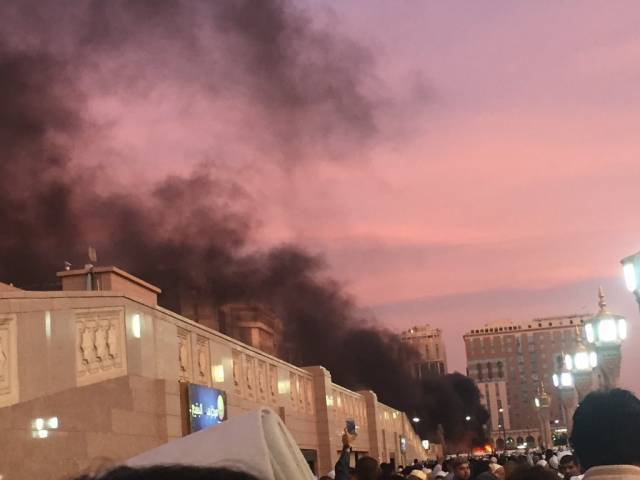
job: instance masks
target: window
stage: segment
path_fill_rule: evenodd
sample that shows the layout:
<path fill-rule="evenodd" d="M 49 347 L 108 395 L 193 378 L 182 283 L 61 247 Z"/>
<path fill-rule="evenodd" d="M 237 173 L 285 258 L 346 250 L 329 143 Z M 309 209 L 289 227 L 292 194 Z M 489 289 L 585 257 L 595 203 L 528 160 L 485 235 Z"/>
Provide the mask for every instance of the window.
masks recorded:
<path fill-rule="evenodd" d="M 491 362 L 487 362 L 487 374 L 489 379 L 492 379 L 493 377 L 492 365 Z"/>
<path fill-rule="evenodd" d="M 483 377 L 482 364 L 478 363 L 477 366 L 477 376 L 479 381 L 482 381 L 483 379 Z"/>
<path fill-rule="evenodd" d="M 497 373 L 499 378 L 503 378 L 504 376 L 503 366 L 503 362 L 499 361 L 498 363 L 497 361 L 497 367 L 498 371 Z"/>

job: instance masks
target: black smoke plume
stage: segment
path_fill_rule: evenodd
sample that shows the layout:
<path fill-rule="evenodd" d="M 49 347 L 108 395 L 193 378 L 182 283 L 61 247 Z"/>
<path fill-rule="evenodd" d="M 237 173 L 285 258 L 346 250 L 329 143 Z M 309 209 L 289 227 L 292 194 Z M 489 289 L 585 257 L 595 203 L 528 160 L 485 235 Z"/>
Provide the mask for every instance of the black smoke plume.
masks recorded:
<path fill-rule="evenodd" d="M 217 305 L 244 301 L 268 304 L 283 320 L 288 342 L 297 345 L 299 365 L 325 365 L 336 382 L 352 389 L 371 388 L 383 402 L 422 416 L 429 431 L 441 423 L 452 440 L 468 438 L 469 428 L 458 421 L 463 412 L 475 412 L 481 426 L 479 399 L 468 380 L 453 376 L 420 385 L 411 378 L 407 365 L 418 353 L 400 342 L 398 336 L 359 316 L 351 299 L 327 273 L 322 259 L 293 244 L 264 251 L 251 246 L 259 212 L 240 176 L 233 175 L 233 158 L 209 159 L 188 174 L 170 176 L 137 192 L 119 187 L 106 162 L 88 164 L 75 155 L 81 143 L 102 141 L 103 126 L 89 118 L 87 105 L 93 94 L 146 96 L 159 84 L 198 89 L 200 102 L 213 103 L 228 97 L 242 103 L 248 127 L 234 139 L 266 153 L 254 162 L 273 162 L 285 169 L 321 156 L 338 159 L 366 146 L 377 135 L 378 110 L 384 102 L 368 92 L 368 84 L 375 81 L 372 56 L 366 48 L 314 25 L 304 10 L 289 2 L 276 0 L 197 2 L 162 0 L 111 1 L 107 2 L 2 2 L 0 13 L 0 279 L 25 288 L 52 288 L 51 278 L 66 260 L 82 266 L 87 244 L 97 247 L 102 263 L 115 264 L 163 288 L 162 305 L 177 309 L 180 291 L 195 291 Z M 253 137 L 256 127 L 265 135 Z"/>
<path fill-rule="evenodd" d="M 439 436 L 433 434 L 437 432 L 440 424 L 448 444 L 448 452 L 462 451 L 465 446 L 484 446 L 486 440 L 483 426 L 489 421 L 489 415 L 486 409 L 481 404 L 481 395 L 475 383 L 468 377 L 456 372 L 445 376 L 428 378 L 422 382 L 423 394 L 421 404 L 424 421 L 418 423 L 418 431 L 428 438 L 437 441 Z"/>

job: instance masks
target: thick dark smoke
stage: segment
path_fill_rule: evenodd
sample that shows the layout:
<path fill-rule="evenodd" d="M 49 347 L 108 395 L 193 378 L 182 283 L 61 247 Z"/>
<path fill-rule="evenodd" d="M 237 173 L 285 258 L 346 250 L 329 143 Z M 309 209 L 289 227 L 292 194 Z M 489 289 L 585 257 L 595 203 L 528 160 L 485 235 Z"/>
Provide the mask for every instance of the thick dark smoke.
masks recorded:
<path fill-rule="evenodd" d="M 480 446 L 485 444 L 486 440 L 482 426 L 489 420 L 489 414 L 480 401 L 480 393 L 476 385 L 470 378 L 459 373 L 455 373 L 440 377 L 435 377 L 425 380 L 422 385 L 424 396 L 421 404 L 424 414 L 424 421 L 418 425 L 418 430 L 426 436 L 433 437 L 433 432 L 437 432 L 438 424 L 442 425 L 448 443 L 449 451 L 460 451 L 460 447 L 467 445 Z M 469 422 L 465 419 L 470 416 Z"/>
<path fill-rule="evenodd" d="M 69 88 L 64 67 L 45 54 L 9 52 L 0 45 L 0 170 L 0 222 L 2 229 L 0 240 L 2 277 L 25 286 L 31 282 L 44 283 L 46 279 L 38 269 L 52 267 L 76 242 L 81 226 L 74 212 L 73 178 L 69 155 L 64 145 L 67 137 L 73 136 L 81 126 L 80 117 L 68 100 L 80 94 Z"/>
<path fill-rule="evenodd" d="M 163 288 L 162 305 L 178 309 L 181 291 L 194 292 L 216 305 L 241 301 L 266 303 L 283 319 L 288 342 L 296 345 L 299 365 L 326 365 L 336 382 L 353 389 L 369 388 L 377 392 L 382 401 L 423 418 L 426 431 L 433 432 L 439 423 L 453 442 L 478 437 L 483 419 L 478 393 L 470 380 L 455 375 L 420 385 L 409 376 L 407 365 L 418 353 L 400 342 L 398 336 L 376 326 L 373 320 L 360 317 L 350 297 L 327 274 L 323 260 L 292 244 L 265 251 L 251 246 L 259 212 L 241 178 L 230 173 L 234 158 L 210 159 L 188 174 L 171 176 L 134 192 L 118 187 L 105 162 L 93 162 L 91 167 L 75 154 L 80 143 L 102 141 L 103 129 L 86 112 L 92 94 L 145 95 L 159 84 L 169 84 L 176 92 L 194 87 L 205 106 L 231 98 L 246 116 L 247 128 L 236 137 L 262 154 L 254 162 L 273 162 L 285 168 L 323 156 L 338 159 L 364 147 L 376 137 L 380 99 L 368 93 L 368 82 L 374 82 L 372 55 L 366 49 L 328 30 L 319 29 L 303 10 L 288 2 L 275 0 L 196 2 L 134 0 L 48 3 L 3 2 L 0 11 L 0 77 L 0 279 L 27 288 L 50 288 L 53 275 L 67 260 L 82 266 L 87 245 L 96 246 L 102 264 L 116 264 Z M 459 420 L 467 414 L 474 414 L 473 430 Z M 254 134 L 258 126 L 264 135 Z M 147 159 L 152 171 L 154 159 Z"/>

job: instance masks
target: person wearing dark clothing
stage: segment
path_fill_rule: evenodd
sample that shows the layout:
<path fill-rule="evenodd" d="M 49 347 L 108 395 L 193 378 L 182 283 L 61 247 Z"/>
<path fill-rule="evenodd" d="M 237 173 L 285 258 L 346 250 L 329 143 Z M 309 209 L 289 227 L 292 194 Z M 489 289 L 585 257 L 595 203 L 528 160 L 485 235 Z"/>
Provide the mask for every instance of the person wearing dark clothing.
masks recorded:
<path fill-rule="evenodd" d="M 558 480 L 558 475 L 551 470 L 540 466 L 529 467 L 528 465 L 521 465 L 514 470 L 508 478 L 511 480 Z"/>
<path fill-rule="evenodd" d="M 640 400 L 632 392 L 621 389 L 612 389 L 592 392 L 581 401 L 573 417 L 573 427 L 570 440 L 572 447 L 580 465 L 585 472 L 584 480 L 640 480 L 640 450 L 637 444 L 637 437 L 640 430 Z"/>
<path fill-rule="evenodd" d="M 564 455 L 559 462 L 559 471 L 563 476 L 567 480 L 569 480 L 573 477 L 579 476 L 581 473 L 577 460 L 574 455 Z"/>
<path fill-rule="evenodd" d="M 354 437 L 345 431 L 342 438 L 343 447 L 339 458 L 335 466 L 335 480 L 350 480 L 352 477 L 349 466 L 351 447 Z M 375 459 L 368 456 L 362 456 L 356 463 L 355 471 L 353 476 L 358 480 L 379 480 L 381 472 L 379 462 Z"/>

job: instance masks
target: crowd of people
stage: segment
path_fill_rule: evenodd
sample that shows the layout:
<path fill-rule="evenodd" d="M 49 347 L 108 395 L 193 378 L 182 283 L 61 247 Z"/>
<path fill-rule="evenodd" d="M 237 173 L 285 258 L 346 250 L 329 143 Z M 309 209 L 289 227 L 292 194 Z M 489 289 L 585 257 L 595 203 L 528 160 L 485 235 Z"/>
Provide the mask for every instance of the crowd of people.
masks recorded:
<path fill-rule="evenodd" d="M 536 450 L 508 455 L 478 457 L 468 456 L 458 456 L 431 462 L 421 462 L 416 458 L 410 466 L 398 466 L 388 463 L 379 463 L 371 457 L 362 457 L 353 469 L 349 467 L 349 455 L 353 437 L 345 432 L 343 436 L 343 450 L 333 472 L 320 478 L 320 480 L 489 480 L 556 480 L 560 479 L 573 480 L 583 479 L 577 458 L 569 450 L 557 451 L 549 449 L 543 452 Z"/>
<path fill-rule="evenodd" d="M 389 463 L 380 463 L 373 457 L 365 456 L 358 459 L 354 468 L 349 467 L 350 449 L 353 437 L 346 432 L 343 436 L 343 448 L 333 473 L 318 480 L 560 480 L 640 480 L 640 450 L 634 441 L 640 429 L 640 400 L 629 391 L 618 389 L 590 393 L 581 403 L 574 414 L 574 426 L 570 438 L 571 450 L 562 451 L 544 450 L 482 458 L 459 456 L 436 462 L 427 463 L 416 460 L 409 466 L 396 467 Z M 84 476 L 75 480 L 260 480 L 246 473 L 220 468 L 201 468 L 185 466 L 159 466 L 138 469 L 122 467 L 102 474 L 98 477 Z"/>
<path fill-rule="evenodd" d="M 480 458 L 467 456 L 461 456 L 436 462 L 420 462 L 416 459 L 411 465 L 397 467 L 388 463 L 377 464 L 371 457 L 365 457 L 353 468 L 346 468 L 344 459 L 340 460 L 334 472 L 320 478 L 320 480 L 388 480 L 504 480 L 508 479 L 523 480 L 556 480 L 560 479 L 573 480 L 582 480 L 583 476 L 575 456 L 569 451 L 556 452 L 550 449 L 541 454 L 537 451 L 507 455 Z"/>

